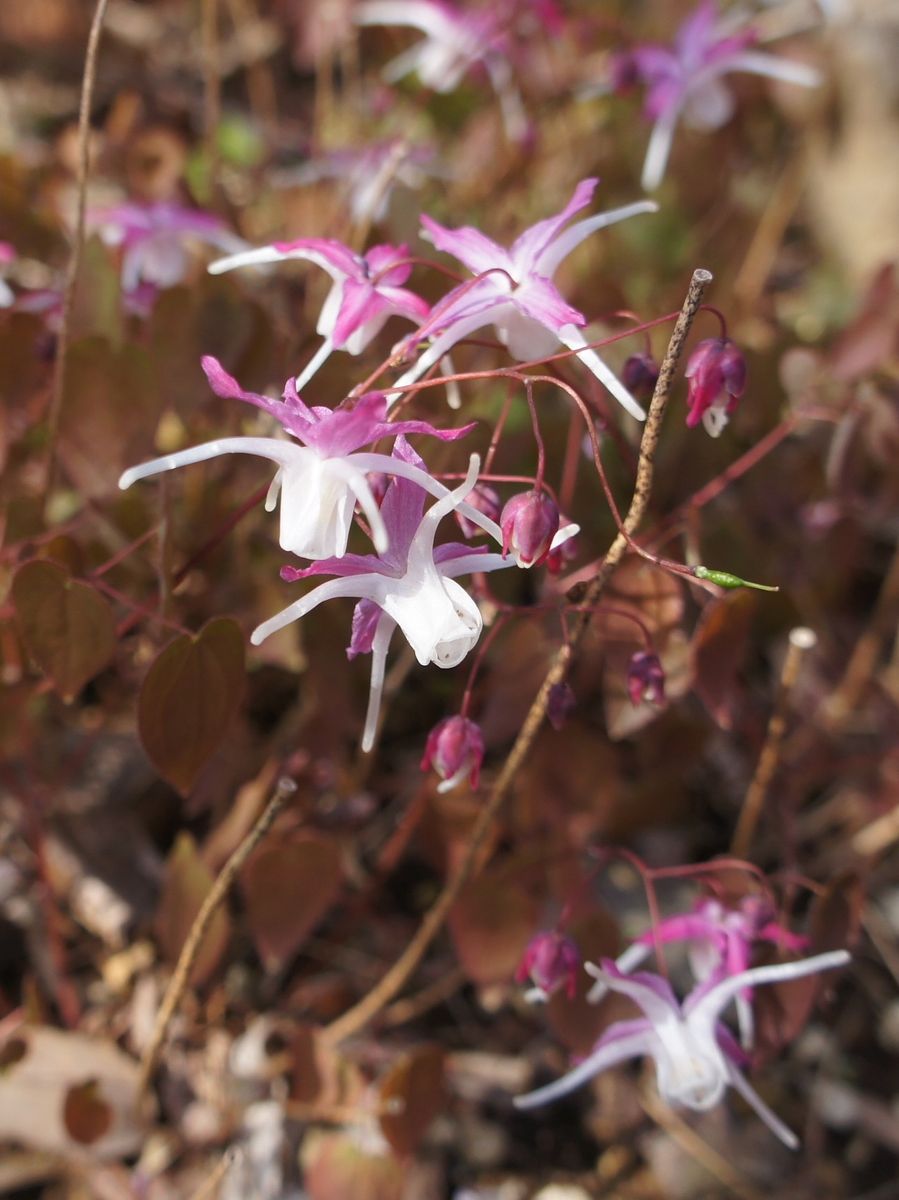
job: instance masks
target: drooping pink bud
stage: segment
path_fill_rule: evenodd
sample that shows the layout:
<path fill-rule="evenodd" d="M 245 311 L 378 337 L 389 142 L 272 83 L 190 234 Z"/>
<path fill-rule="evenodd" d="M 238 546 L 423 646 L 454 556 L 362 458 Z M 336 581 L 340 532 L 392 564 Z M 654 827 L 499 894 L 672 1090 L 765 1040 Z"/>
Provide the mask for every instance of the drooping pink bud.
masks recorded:
<path fill-rule="evenodd" d="M 523 567 L 539 566 L 549 554 L 552 541 L 559 528 L 560 516 L 558 508 L 550 496 L 542 491 L 533 490 L 512 497 L 503 508 L 499 523 L 503 534 L 503 557 L 511 551 L 517 563 Z"/>
<path fill-rule="evenodd" d="M 621 372 L 622 381 L 632 394 L 640 400 L 648 400 L 654 392 L 660 369 L 659 365 L 650 354 L 644 352 L 631 355 L 625 362 Z"/>
<path fill-rule="evenodd" d="M 577 703 L 575 695 L 571 687 L 566 681 L 554 685 L 550 690 L 547 702 L 547 717 L 554 729 L 558 731 L 562 729 Z"/>
<path fill-rule="evenodd" d="M 637 706 L 644 701 L 659 705 L 665 704 L 665 673 L 657 654 L 645 651 L 635 653 L 630 659 L 627 675 L 627 686 L 632 705 Z"/>
<path fill-rule="evenodd" d="M 502 508 L 502 502 L 498 492 L 490 484 L 478 483 L 466 498 L 469 505 L 499 524 Z M 481 532 L 480 528 L 467 518 L 457 508 L 454 515 L 465 537 L 470 538 Z"/>
<path fill-rule="evenodd" d="M 539 932 L 530 941 L 515 976 L 517 982 L 524 983 L 529 977 L 535 988 L 527 994 L 529 1000 L 546 1000 L 556 991 L 564 987 L 569 998 L 573 998 L 576 992 L 577 978 L 582 962 L 579 948 L 571 938 L 556 930 Z"/>
<path fill-rule="evenodd" d="M 460 715 L 443 719 L 430 731 L 421 763 L 421 770 L 427 771 L 433 768 L 443 781 L 437 790 L 442 793 L 454 788 L 467 777 L 471 787 L 476 789 L 485 750 L 482 734 L 476 723 Z"/>
<path fill-rule="evenodd" d="M 689 381 L 687 426 L 691 428 L 702 422 L 709 435 L 717 438 L 727 423 L 745 389 L 747 377 L 746 361 L 742 352 L 729 338 L 715 338 L 701 341 L 688 360 L 685 375 Z"/>

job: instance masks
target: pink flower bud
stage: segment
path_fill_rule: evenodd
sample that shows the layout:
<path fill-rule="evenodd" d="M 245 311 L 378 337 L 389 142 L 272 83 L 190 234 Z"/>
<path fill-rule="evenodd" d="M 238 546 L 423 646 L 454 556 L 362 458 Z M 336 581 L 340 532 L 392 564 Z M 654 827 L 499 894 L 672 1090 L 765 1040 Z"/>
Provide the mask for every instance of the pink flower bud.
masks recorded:
<path fill-rule="evenodd" d="M 642 651 L 634 654 L 629 663 L 627 675 L 627 686 L 632 705 L 637 706 L 644 701 L 659 705 L 665 704 L 665 674 L 658 656 L 654 653 Z"/>
<path fill-rule="evenodd" d="M 624 364 L 621 374 L 622 381 L 631 393 L 639 399 L 648 400 L 653 394 L 660 370 L 659 365 L 649 353 L 638 353 L 630 356 Z"/>
<path fill-rule="evenodd" d="M 528 567 L 541 564 L 550 552 L 552 540 L 559 528 L 560 520 L 559 510 L 550 496 L 545 492 L 535 490 L 513 496 L 504 506 L 500 520 L 503 537 L 503 557 L 511 551 L 519 566 Z"/>
<path fill-rule="evenodd" d="M 685 374 L 689 381 L 687 426 L 691 428 L 702 422 L 707 432 L 715 438 L 719 435 L 728 421 L 745 389 L 747 374 L 745 359 L 741 350 L 729 338 L 718 338 L 701 341 L 688 360 Z"/>
<path fill-rule="evenodd" d="M 552 686 L 550 690 L 547 703 L 547 716 L 554 729 L 558 731 L 562 729 L 577 703 L 575 695 L 569 684 L 564 682 Z"/>
<path fill-rule="evenodd" d="M 573 940 L 557 931 L 544 931 L 535 935 L 529 943 L 515 976 L 517 982 L 522 983 L 529 978 L 535 986 L 528 998 L 536 1000 L 545 1000 L 556 991 L 564 987 L 570 999 L 576 994 L 577 976 L 582 963 L 580 951 Z"/>
<path fill-rule="evenodd" d="M 439 792 L 445 792 L 455 787 L 468 776 L 470 787 L 476 788 L 485 751 L 483 739 L 479 727 L 472 721 L 459 715 L 443 719 L 430 731 L 421 765 L 423 772 L 433 768 L 443 781 L 438 787 Z"/>
<path fill-rule="evenodd" d="M 502 501 L 497 491 L 490 484 L 478 483 L 467 497 L 468 504 L 494 521 L 499 523 L 502 507 Z M 465 537 L 470 538 L 481 532 L 480 527 L 476 526 L 457 509 L 454 515 Z"/>

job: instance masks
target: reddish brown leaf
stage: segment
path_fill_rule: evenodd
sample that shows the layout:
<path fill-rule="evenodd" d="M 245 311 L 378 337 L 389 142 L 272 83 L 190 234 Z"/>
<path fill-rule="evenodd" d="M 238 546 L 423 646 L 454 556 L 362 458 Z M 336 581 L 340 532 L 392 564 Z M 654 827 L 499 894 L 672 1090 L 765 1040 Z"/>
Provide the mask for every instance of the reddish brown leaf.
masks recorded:
<path fill-rule="evenodd" d="M 28 652 L 66 701 L 72 700 L 86 683 L 111 661 L 116 646 L 114 613 L 105 598 L 90 585 L 72 579 L 64 568 L 46 560 L 32 560 L 18 569 L 12 583 L 12 598 L 21 635 Z"/>
<path fill-rule="evenodd" d="M 212 875 L 197 853 L 196 845 L 189 833 L 181 833 L 177 839 L 167 864 L 165 880 L 155 923 L 155 930 L 163 954 L 169 962 L 176 962 L 202 904 L 212 885 Z M 230 935 L 230 921 L 224 909 L 220 908 L 215 914 L 199 951 L 190 979 L 194 986 L 200 985 L 211 975 L 225 951 Z"/>
<path fill-rule="evenodd" d="M 260 956 L 268 970 L 277 970 L 296 950 L 329 909 L 339 893 L 342 882 L 341 852 L 337 842 L 329 837 L 301 834 L 289 840 L 273 841 L 259 849 L 246 865 L 241 878 L 251 931 Z"/>
<path fill-rule="evenodd" d="M 381 1085 L 380 1094 L 382 1109 L 380 1120 L 382 1132 L 395 1153 L 402 1156 L 410 1155 L 416 1150 L 432 1121 L 440 1111 L 444 1102 L 444 1054 L 438 1047 L 423 1047 L 402 1056 L 396 1061 Z"/>
<path fill-rule="evenodd" d="M 486 984 L 511 980 L 537 922 L 537 903 L 529 894 L 495 873 L 486 873 L 466 886 L 450 914 L 449 927 L 461 965 L 468 976 L 475 983 Z"/>
<path fill-rule="evenodd" d="M 808 1021 L 819 996 L 836 982 L 840 971 L 829 971 L 759 989 L 755 996 L 757 1063 L 771 1059 L 797 1038 Z M 861 880 L 853 873 L 847 872 L 836 877 L 820 896 L 816 897 L 809 914 L 809 955 L 850 947 L 857 936 L 864 896 Z"/>
<path fill-rule="evenodd" d="M 154 362 L 144 347 L 133 345 L 114 347 L 102 337 L 91 337 L 72 343 L 67 362 L 63 405 L 60 420 L 59 453 L 67 475 L 85 497 L 98 498 L 116 494 L 119 475 L 127 467 L 149 455 L 162 406 Z"/>
<path fill-rule="evenodd" d="M 236 623 L 226 617 L 210 621 L 197 636 L 179 636 L 161 652 L 152 665 L 141 688 L 138 707 L 138 729 L 144 749 L 160 774 L 183 794 L 188 793 L 205 763 L 223 739 L 240 702 L 245 676 L 243 635 Z"/>
<path fill-rule="evenodd" d="M 705 610 L 696 630 L 692 644 L 695 690 L 718 725 L 726 730 L 732 728 L 735 712 L 742 694 L 738 674 L 745 660 L 752 620 L 757 606 L 757 598 L 750 593 L 744 591 L 731 593 L 710 603 Z"/>
<path fill-rule="evenodd" d="M 110 1129 L 113 1119 L 113 1111 L 107 1102 L 102 1098 L 100 1085 L 97 1080 L 90 1080 L 69 1088 L 65 1097 L 63 1109 L 63 1118 L 66 1130 L 73 1140 L 83 1145 L 90 1145 L 102 1138 Z"/>

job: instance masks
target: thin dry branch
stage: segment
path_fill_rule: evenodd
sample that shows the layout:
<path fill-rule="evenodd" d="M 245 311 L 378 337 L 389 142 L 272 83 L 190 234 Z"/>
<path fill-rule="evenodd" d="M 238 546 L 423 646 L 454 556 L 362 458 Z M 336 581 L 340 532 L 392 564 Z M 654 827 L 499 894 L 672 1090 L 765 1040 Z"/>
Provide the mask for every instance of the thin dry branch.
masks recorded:
<path fill-rule="evenodd" d="M 138 1090 L 139 1094 L 146 1090 L 156 1068 L 168 1027 L 183 998 L 196 959 L 212 921 L 240 871 L 252 852 L 267 833 L 287 800 L 296 791 L 296 784 L 287 777 L 280 779 L 272 796 L 253 826 L 225 863 L 212 885 L 189 931 L 161 1004 L 149 1044 L 142 1057 Z"/>
<path fill-rule="evenodd" d="M 495 819 L 544 722 L 551 689 L 564 680 L 576 652 L 592 620 L 592 609 L 627 548 L 628 542 L 645 515 L 651 494 L 655 455 L 673 377 L 690 327 L 713 275 L 702 268 L 694 272 L 684 304 L 676 322 L 658 378 L 641 441 L 635 487 L 628 513 L 595 578 L 588 585 L 570 639 L 558 650 L 512 748 L 482 808 L 463 859 L 446 884 L 403 953 L 374 988 L 355 1005 L 323 1030 L 324 1040 L 332 1045 L 357 1033 L 398 994 L 410 978 L 443 925 L 460 892 L 472 876 L 482 848 Z"/>
<path fill-rule="evenodd" d="M 79 106 L 78 133 L 78 161 L 76 181 L 76 210 L 72 250 L 67 270 L 48 418 L 49 435 L 45 490 L 45 502 L 51 492 L 54 476 L 56 452 L 70 342 L 70 320 L 83 252 L 86 226 L 86 198 L 90 159 L 90 120 L 96 77 L 99 46 L 109 0 L 97 0 L 89 33 Z"/>

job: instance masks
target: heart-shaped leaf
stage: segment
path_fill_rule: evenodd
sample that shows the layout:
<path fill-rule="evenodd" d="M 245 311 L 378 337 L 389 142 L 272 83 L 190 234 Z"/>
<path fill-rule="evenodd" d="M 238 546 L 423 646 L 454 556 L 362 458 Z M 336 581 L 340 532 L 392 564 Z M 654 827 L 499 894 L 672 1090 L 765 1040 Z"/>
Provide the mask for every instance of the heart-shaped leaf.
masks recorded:
<path fill-rule="evenodd" d="M 380 1123 L 383 1134 L 396 1154 L 404 1156 L 414 1153 L 432 1121 L 442 1108 L 444 1101 L 444 1055 L 439 1047 L 429 1045 L 400 1056 L 380 1086 L 381 1110 Z"/>
<path fill-rule="evenodd" d="M 367 1149 L 361 1138 L 355 1138 L 350 1134 L 313 1131 L 304 1137 L 301 1158 L 303 1169 L 303 1182 L 311 1200 L 399 1200 L 404 1193 L 405 1171 L 402 1165 L 386 1154 L 380 1154 Z"/>
<path fill-rule="evenodd" d="M 240 702 L 245 676 L 243 634 L 233 619 L 221 618 L 210 622 L 195 636 L 182 635 L 169 644 L 154 661 L 141 688 L 138 707 L 138 729 L 144 749 L 161 775 L 183 794 L 188 793 L 205 763 L 223 739 Z"/>
<path fill-rule="evenodd" d="M 464 888 L 450 915 L 449 928 L 463 969 L 472 981 L 480 985 L 511 980 L 537 922 L 538 905 L 530 895 L 494 874 L 484 874 Z"/>
<path fill-rule="evenodd" d="M 296 950 L 331 906 L 340 890 L 342 881 L 341 855 L 338 843 L 331 838 L 301 834 L 289 840 L 273 841 L 261 847 L 250 859 L 243 872 L 241 882 L 247 906 L 249 923 L 258 952 L 268 970 L 277 970 Z"/>
<path fill-rule="evenodd" d="M 167 863 L 161 899 L 155 921 L 155 931 L 165 958 L 173 963 L 177 960 L 195 919 L 213 883 L 212 874 L 199 855 L 193 838 L 187 833 L 180 833 Z M 213 972 L 225 950 L 230 936 L 230 920 L 223 908 L 219 908 L 213 917 L 197 956 L 189 981 L 196 986 L 202 984 Z"/>
<path fill-rule="evenodd" d="M 64 700 L 71 701 L 86 683 L 111 661 L 116 647 L 114 614 L 107 600 L 91 585 L 72 579 L 67 571 L 56 563 L 38 559 L 24 564 L 17 572 L 12 583 L 12 598 L 21 635 L 29 654 L 50 679 Z"/>

